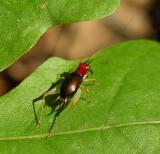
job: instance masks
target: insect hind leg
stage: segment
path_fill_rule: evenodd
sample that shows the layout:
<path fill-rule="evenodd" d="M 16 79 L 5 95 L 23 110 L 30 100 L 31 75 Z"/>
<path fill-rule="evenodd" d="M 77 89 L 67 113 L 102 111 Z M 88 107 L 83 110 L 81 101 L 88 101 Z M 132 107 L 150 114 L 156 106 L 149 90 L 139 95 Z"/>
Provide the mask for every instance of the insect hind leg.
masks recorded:
<path fill-rule="evenodd" d="M 68 104 L 67 105 L 67 100 L 64 100 L 60 98 L 56 101 L 60 101 L 61 102 L 58 109 L 57 109 L 53 120 L 51 125 L 49 129 L 47 139 L 50 135 L 51 137 L 53 127 L 57 118 L 60 114 L 65 108 Z"/>
<path fill-rule="evenodd" d="M 34 129 L 41 127 L 40 126 L 41 121 L 43 114 L 44 107 L 46 103 L 46 100 L 45 99 L 47 96 L 57 94 L 58 89 L 59 85 L 58 83 L 57 85 L 52 88 L 51 88 L 46 92 L 38 98 L 32 101 L 34 102 L 32 102 L 34 113 L 35 119 L 36 121 L 36 125 Z M 41 106 L 39 119 L 38 120 L 37 114 L 35 108 L 35 103 L 39 100 L 42 99 L 42 105 Z M 56 101 L 55 99 L 54 101 Z"/>

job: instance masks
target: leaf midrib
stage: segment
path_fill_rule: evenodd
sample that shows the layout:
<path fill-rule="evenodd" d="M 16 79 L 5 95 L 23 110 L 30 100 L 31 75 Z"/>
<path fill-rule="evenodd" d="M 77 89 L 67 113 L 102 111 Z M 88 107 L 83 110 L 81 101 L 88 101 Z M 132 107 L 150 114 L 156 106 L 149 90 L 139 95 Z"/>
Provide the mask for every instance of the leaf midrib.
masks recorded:
<path fill-rule="evenodd" d="M 79 133 L 89 132 L 96 131 L 105 130 L 113 128 L 117 128 L 130 126 L 137 125 L 153 125 L 160 124 L 160 121 L 156 120 L 157 121 L 138 121 L 128 122 L 116 124 L 114 124 L 103 126 L 95 127 L 84 129 L 69 131 L 64 132 L 60 132 L 54 133 L 54 134 L 50 136 L 52 137 L 62 135 L 74 134 Z M 46 138 L 48 134 L 47 133 L 45 134 L 33 135 L 27 136 L 23 136 L 7 137 L 0 137 L 0 141 L 15 140 L 20 140 L 35 139 L 42 139 Z"/>

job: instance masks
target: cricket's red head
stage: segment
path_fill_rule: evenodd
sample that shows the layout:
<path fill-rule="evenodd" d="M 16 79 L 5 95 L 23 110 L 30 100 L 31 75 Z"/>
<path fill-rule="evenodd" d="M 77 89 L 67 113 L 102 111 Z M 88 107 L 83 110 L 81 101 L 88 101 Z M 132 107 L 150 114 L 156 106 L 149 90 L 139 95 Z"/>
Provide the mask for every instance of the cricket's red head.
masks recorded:
<path fill-rule="evenodd" d="M 87 63 L 80 63 L 78 67 L 75 71 L 76 74 L 80 75 L 81 78 L 82 76 L 82 78 L 86 76 L 89 71 L 91 71 L 91 68 L 89 64 Z"/>

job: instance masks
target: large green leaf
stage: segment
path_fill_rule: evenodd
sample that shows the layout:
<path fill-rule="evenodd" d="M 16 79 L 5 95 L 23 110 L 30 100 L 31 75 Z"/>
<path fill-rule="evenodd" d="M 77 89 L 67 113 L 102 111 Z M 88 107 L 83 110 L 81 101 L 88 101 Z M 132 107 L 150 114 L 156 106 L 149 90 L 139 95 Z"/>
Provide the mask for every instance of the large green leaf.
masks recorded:
<path fill-rule="evenodd" d="M 0 5 L 0 70 L 3 70 L 11 64 L 33 46 L 42 34 L 49 28 L 60 24 L 76 22 L 81 21 L 101 18 L 110 14 L 115 11 L 119 4 L 119 0 L 79 0 L 81 1 L 73 0 L 1 0 Z"/>
<path fill-rule="evenodd" d="M 53 115 L 47 117 L 43 117 L 41 128 L 33 133 L 32 129 L 35 125 L 35 120 L 33 115 L 32 100 L 36 98 L 49 88 L 51 84 L 55 82 L 59 79 L 59 75 L 65 71 L 68 71 L 69 67 L 75 67 L 76 62 L 71 62 L 56 58 L 51 58 L 45 63 L 29 77 L 25 80 L 16 88 L 4 96 L 0 98 L 0 120 L 0 153 L 72 153 L 97 153 L 122 154 L 147 153 L 151 154 L 160 152 L 160 67 L 160 45 L 155 42 L 142 40 L 140 41 L 133 41 L 125 43 L 106 49 L 100 54 L 96 56 L 91 64 L 94 72 L 94 76 L 97 80 L 95 85 L 89 86 L 90 103 L 88 105 L 85 101 L 80 100 L 75 108 L 69 112 L 70 106 L 67 107 L 58 118 L 54 127 L 54 135 L 47 140 L 43 138 L 49 133 L 47 132 L 53 118 Z M 47 105 L 45 108 L 45 114 L 49 113 L 50 109 Z M 37 104 L 37 110 L 38 112 L 41 102 L 40 100 Z M 83 92 L 82 97 L 85 97 L 85 92 Z"/>

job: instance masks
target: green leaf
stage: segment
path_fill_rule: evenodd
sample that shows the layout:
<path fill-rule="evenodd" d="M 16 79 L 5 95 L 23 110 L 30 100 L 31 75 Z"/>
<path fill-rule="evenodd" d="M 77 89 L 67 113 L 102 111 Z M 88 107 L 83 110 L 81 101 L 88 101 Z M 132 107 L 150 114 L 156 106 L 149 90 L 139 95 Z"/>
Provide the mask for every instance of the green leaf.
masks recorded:
<path fill-rule="evenodd" d="M 47 140 L 43 138 L 48 134 L 48 129 L 53 119 L 53 115 L 48 117 L 44 116 L 39 131 L 31 132 L 35 125 L 35 119 L 33 115 L 32 100 L 38 97 L 54 83 L 59 79 L 59 75 L 65 71 L 72 70 L 71 67 L 76 67 L 77 63 L 63 60 L 58 58 L 51 58 L 41 66 L 29 77 L 13 90 L 4 96 L 0 98 L 0 120 L 0 153 L 63 153 L 67 154 L 74 153 L 101 153 L 122 154 L 147 153 L 151 154 L 160 152 L 160 93 L 160 45 L 155 42 L 144 40 L 139 41 L 133 41 L 120 44 L 109 49 L 104 49 L 102 53 L 98 54 L 94 59 L 91 65 L 93 69 L 96 80 L 96 84 L 91 86 L 88 85 L 90 98 L 90 104 L 82 100 L 79 100 L 77 105 L 71 112 L 69 106 L 60 114 L 54 126 L 54 134 Z M 50 107 L 46 106 L 45 109 L 45 115 L 50 111 Z M 38 113 L 39 108 L 42 101 L 39 101 L 36 108 Z M 85 92 L 82 91 L 82 97 L 85 97 Z"/>
<path fill-rule="evenodd" d="M 0 71 L 4 69 L 10 65 L 21 56 L 34 45 L 43 33 L 48 29 L 54 26 L 61 24 L 84 21 L 89 20 L 98 19 L 103 17 L 109 15 L 115 11 L 119 4 L 119 0 L 82 0 L 78 1 L 74 0 L 21 0 L 23 1 L 17 0 L 2 0 L 0 3 L 0 62 Z"/>

